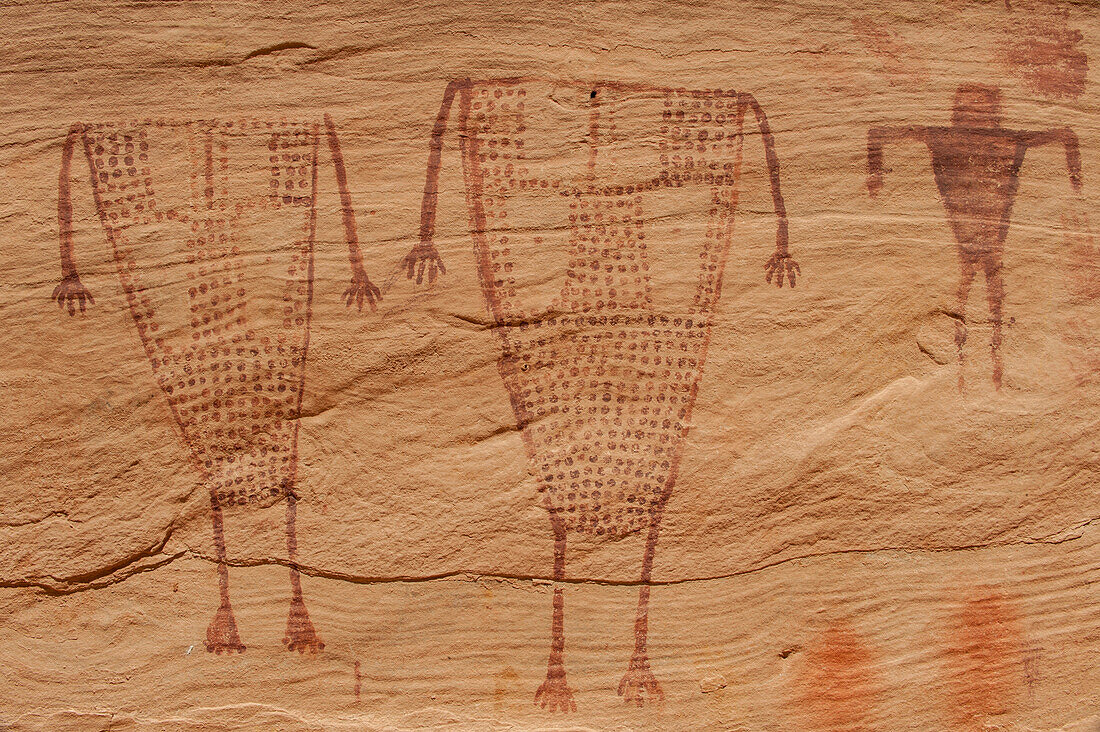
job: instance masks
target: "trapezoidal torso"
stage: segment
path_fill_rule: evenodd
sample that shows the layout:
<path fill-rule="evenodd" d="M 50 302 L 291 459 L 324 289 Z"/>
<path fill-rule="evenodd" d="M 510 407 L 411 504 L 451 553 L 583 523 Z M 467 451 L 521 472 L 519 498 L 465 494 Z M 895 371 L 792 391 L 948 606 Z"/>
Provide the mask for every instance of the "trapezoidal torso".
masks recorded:
<path fill-rule="evenodd" d="M 566 86 L 518 82 L 474 86 L 462 109 L 468 136 L 462 143 L 480 279 L 504 351 L 500 366 L 551 519 L 565 530 L 621 537 L 649 526 L 671 491 L 705 358 L 731 234 L 741 157 L 743 112 L 734 93 Z"/>
<path fill-rule="evenodd" d="M 129 308 L 159 386 L 164 391 L 184 440 L 219 504 L 272 504 L 294 486 L 297 437 L 312 294 L 314 208 L 317 174 L 318 128 L 317 124 L 237 120 L 176 123 L 160 121 L 85 125 L 82 135 L 101 219 L 109 237 Z"/>

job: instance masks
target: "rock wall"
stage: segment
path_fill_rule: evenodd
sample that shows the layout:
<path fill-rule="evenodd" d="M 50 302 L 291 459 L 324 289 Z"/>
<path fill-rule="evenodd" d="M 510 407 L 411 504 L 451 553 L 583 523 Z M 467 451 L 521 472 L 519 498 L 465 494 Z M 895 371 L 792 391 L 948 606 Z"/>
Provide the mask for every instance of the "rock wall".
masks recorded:
<path fill-rule="evenodd" d="M 0 205 L 4 473 L 9 489 L 0 512 L 0 728 L 18 730 L 365 729 L 1100 730 L 1100 529 L 1096 406 L 1100 401 L 1100 253 L 1091 222 L 1100 200 L 1100 104 L 1088 70 L 1100 42 L 1100 15 L 1092 3 L 989 2 L 799 3 L 89 3 L 8 4 L 0 166 L 8 195 Z"/>

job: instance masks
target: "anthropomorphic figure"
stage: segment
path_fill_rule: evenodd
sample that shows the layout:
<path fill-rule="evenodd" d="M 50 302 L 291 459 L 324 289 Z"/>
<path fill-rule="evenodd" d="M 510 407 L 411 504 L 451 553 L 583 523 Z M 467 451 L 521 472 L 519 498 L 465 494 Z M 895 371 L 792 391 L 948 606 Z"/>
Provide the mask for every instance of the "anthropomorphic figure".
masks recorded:
<path fill-rule="evenodd" d="M 82 283 L 74 263 L 70 172 L 74 148 L 82 145 L 89 166 L 92 195 L 117 265 L 123 291 L 157 384 L 163 391 L 196 470 L 209 490 L 222 603 L 207 631 L 206 649 L 215 653 L 244 652 L 230 601 L 222 511 L 264 507 L 286 500 L 286 531 L 291 587 L 291 603 L 284 643 L 289 650 L 316 652 L 324 647 L 309 617 L 302 595 L 295 528 L 298 432 L 311 319 L 318 160 L 322 136 L 326 138 L 339 190 L 352 274 L 351 286 L 343 293 L 348 305 L 374 304 L 381 294 L 364 272 L 339 142 L 333 123 L 326 114 L 323 124 L 240 120 L 72 125 L 64 147 L 59 182 L 59 220 L 62 278 L 52 297 L 72 315 L 94 301 Z"/>
<path fill-rule="evenodd" d="M 678 90 L 636 85 L 602 83 L 592 86 L 532 79 L 458 81 L 448 85 L 432 137 L 419 243 L 405 259 L 408 277 L 433 279 L 445 269 L 433 244 L 442 143 L 453 102 L 458 101 L 457 128 L 465 175 L 466 199 L 480 282 L 492 327 L 503 347 L 499 367 L 555 537 L 553 579 L 565 580 L 567 537 L 582 534 L 599 541 L 645 534 L 632 658 L 617 691 L 626 701 L 640 705 L 663 695 L 647 659 L 647 636 L 651 570 L 663 509 L 673 490 L 704 365 L 732 236 L 741 170 L 745 114 L 751 114 L 759 126 L 778 226 L 776 251 L 766 265 L 767 281 L 794 286 L 798 268 L 787 251 L 787 221 L 779 184 L 779 168 L 766 116 L 752 95 L 738 92 Z M 553 592 L 551 643 L 546 680 L 535 693 L 535 702 L 552 711 L 576 709 L 564 662 L 564 595 L 559 586 Z"/>
<path fill-rule="evenodd" d="M 1011 211 L 1018 187 L 1020 169 L 1028 147 L 1058 142 L 1064 146 L 1071 184 L 1076 192 L 1081 189 L 1081 167 L 1077 137 L 1068 127 L 1035 132 L 1008 129 L 1001 126 L 1000 93 L 997 88 L 978 84 L 963 84 L 957 88 L 951 125 L 943 127 L 917 126 L 872 128 L 868 135 L 868 191 L 875 197 L 883 184 L 883 145 L 913 140 L 927 145 L 931 153 L 933 172 L 956 240 L 961 272 L 957 295 L 956 342 L 960 367 L 959 388 L 963 389 L 964 346 L 967 338 L 966 307 L 972 282 L 980 271 L 984 274 L 989 312 L 992 323 L 992 380 L 998 390 L 1001 386 L 1003 367 L 1001 352 L 1004 289 L 1002 275 L 1004 244 L 1008 230 Z"/>

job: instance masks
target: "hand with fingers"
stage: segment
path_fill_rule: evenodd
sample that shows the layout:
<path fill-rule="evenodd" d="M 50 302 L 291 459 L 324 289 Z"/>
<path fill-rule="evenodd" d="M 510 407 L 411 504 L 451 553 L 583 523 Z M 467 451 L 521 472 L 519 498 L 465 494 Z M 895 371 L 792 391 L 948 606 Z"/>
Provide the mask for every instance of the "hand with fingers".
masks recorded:
<path fill-rule="evenodd" d="M 382 299 L 382 294 L 379 288 L 370 281 L 364 269 L 360 267 L 353 270 L 351 284 L 342 295 L 342 299 L 349 309 L 355 303 L 361 313 L 365 300 L 368 304 L 371 310 L 376 310 L 376 303 Z"/>
<path fill-rule="evenodd" d="M 793 290 L 796 283 L 796 276 L 801 274 L 800 267 L 789 254 L 788 245 L 788 223 L 785 216 L 780 216 L 776 236 L 776 251 L 764 266 L 766 274 L 766 281 L 770 284 L 774 279 L 776 287 L 783 288 L 785 279 Z"/>
<path fill-rule="evenodd" d="M 78 276 L 72 275 L 63 278 L 53 292 L 51 299 L 57 302 L 58 306 L 63 308 L 67 307 L 70 316 L 75 316 L 77 305 L 82 314 L 86 312 L 86 304 L 94 304 L 94 299 L 89 291 L 81 282 Z"/>
<path fill-rule="evenodd" d="M 439 274 L 446 274 L 446 268 L 434 244 L 422 242 L 413 248 L 406 256 L 403 261 L 403 265 L 406 269 L 407 279 L 413 279 L 415 271 L 416 284 L 422 284 L 427 269 L 428 284 L 433 284 Z"/>
<path fill-rule="evenodd" d="M 774 276 L 776 286 L 782 288 L 786 278 L 790 287 L 794 289 L 796 282 L 796 275 L 800 275 L 800 267 L 789 254 L 781 254 L 777 252 L 765 263 L 766 280 L 770 285 Z"/>

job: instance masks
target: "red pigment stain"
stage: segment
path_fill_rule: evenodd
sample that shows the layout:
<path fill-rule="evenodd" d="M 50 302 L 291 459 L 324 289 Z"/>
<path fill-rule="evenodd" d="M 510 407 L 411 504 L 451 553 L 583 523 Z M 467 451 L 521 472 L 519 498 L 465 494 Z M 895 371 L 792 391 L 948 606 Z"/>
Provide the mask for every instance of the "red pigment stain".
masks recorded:
<path fill-rule="evenodd" d="M 1006 714 L 1015 708 L 1026 680 L 1025 649 L 1020 618 L 1007 599 L 996 590 L 987 588 L 965 602 L 956 611 L 950 623 L 950 646 L 947 652 L 949 671 L 948 683 L 951 719 L 954 728 L 963 730 L 978 729 L 988 717 Z"/>
<path fill-rule="evenodd" d="M 1070 289 L 1074 296 L 1085 301 L 1100 299 L 1100 249 L 1095 240 L 1087 213 L 1081 211 L 1062 216 L 1063 244 L 1070 253 L 1070 270 L 1072 274 Z"/>
<path fill-rule="evenodd" d="M 913 48 L 893 29 L 866 16 L 852 19 L 852 29 L 862 45 L 875 56 L 881 65 L 881 71 L 891 86 L 919 87 L 929 80 L 928 68 L 918 58 Z"/>
<path fill-rule="evenodd" d="M 1089 304 L 1100 299 L 1100 247 L 1096 244 L 1087 214 L 1080 212 L 1062 216 L 1063 242 L 1065 248 L 1069 253 L 1071 278 L 1068 285 L 1076 303 Z M 1096 328 L 1089 317 L 1079 316 L 1067 320 L 1063 329 L 1062 338 L 1069 348 L 1069 364 L 1078 386 L 1083 386 L 1100 381 L 1100 339 L 1096 335 Z"/>
<path fill-rule="evenodd" d="M 1034 91 L 1050 99 L 1077 98 L 1084 91 L 1088 68 L 1087 55 L 1077 47 L 1083 38 L 1082 31 L 1069 27 L 1067 10 L 1044 7 L 1029 14 L 1026 19 L 1015 23 L 1010 29 L 1009 40 L 1002 53 L 1002 63 L 1015 75 L 1020 78 Z"/>
<path fill-rule="evenodd" d="M 1076 385 L 1080 387 L 1095 383 L 1100 382 L 1100 344 L 1095 335 L 1095 329 L 1087 319 L 1080 317 L 1069 320 L 1065 325 L 1062 339 L 1070 348 L 1069 366 L 1073 374 Z"/>
<path fill-rule="evenodd" d="M 798 679 L 798 704 L 802 716 L 808 724 L 807 728 L 824 732 L 869 732 L 874 729 L 872 723 L 878 690 L 875 678 L 875 656 L 846 620 L 833 623 L 806 651 L 803 669 Z"/>

